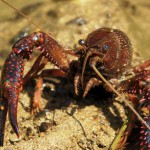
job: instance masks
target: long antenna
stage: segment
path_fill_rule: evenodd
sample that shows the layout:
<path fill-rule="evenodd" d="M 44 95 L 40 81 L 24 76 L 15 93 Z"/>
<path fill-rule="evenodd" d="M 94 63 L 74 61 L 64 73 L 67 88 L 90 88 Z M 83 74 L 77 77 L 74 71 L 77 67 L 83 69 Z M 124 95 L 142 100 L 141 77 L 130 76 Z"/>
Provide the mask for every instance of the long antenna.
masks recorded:
<path fill-rule="evenodd" d="M 109 82 L 107 82 L 107 81 L 99 72 L 95 66 L 92 67 L 93 69 L 104 82 L 111 88 L 114 92 L 115 93 L 125 102 L 136 115 L 141 122 L 150 130 L 150 128 L 147 124 L 143 119 L 132 106 L 128 103 L 126 99 L 122 97 L 120 93 L 113 88 Z M 1 0 L 1 1 L 17 12 L 24 17 L 36 27 L 43 32 L 47 33 L 50 37 L 51 35 L 45 31 L 36 24 L 26 15 L 19 10 L 17 9 L 12 5 L 4 0 Z"/>
<path fill-rule="evenodd" d="M 103 81 L 104 82 L 111 88 L 113 92 L 117 94 L 125 103 L 127 106 L 128 104 L 128 106 L 134 113 L 143 124 L 150 130 L 150 127 L 149 126 L 138 113 L 130 104 L 118 91 L 114 89 L 112 85 L 105 79 L 97 69 L 95 66 L 92 66 L 93 69 L 97 74 Z"/>
<path fill-rule="evenodd" d="M 45 31 L 41 28 L 35 23 L 26 15 L 12 5 L 4 0 L 0 0 L 7 5 L 15 11 L 17 12 L 24 17 L 32 24 L 36 27 L 43 32 L 47 33 L 49 35 L 51 34 L 49 34 Z"/>

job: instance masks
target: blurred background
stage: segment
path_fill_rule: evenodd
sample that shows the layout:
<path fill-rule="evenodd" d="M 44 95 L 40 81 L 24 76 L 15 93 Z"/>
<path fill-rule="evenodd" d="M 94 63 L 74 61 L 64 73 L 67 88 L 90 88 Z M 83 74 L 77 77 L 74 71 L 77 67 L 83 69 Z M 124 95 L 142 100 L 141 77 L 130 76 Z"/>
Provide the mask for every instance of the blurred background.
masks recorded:
<path fill-rule="evenodd" d="M 140 1 L 142 0 L 136 0 L 132 2 L 129 0 L 72 0 L 32 0 L 28 1 L 18 0 L 10 1 L 12 0 L 7 0 L 8 3 L 10 3 L 25 14 L 39 26 L 44 30 L 51 33 L 59 41 L 66 46 L 73 48 L 77 43 L 80 38 L 86 38 L 87 34 L 99 27 L 110 27 L 119 29 L 123 31 L 128 35 L 131 40 L 133 44 L 134 49 L 138 52 L 142 59 L 148 59 L 150 56 L 149 48 L 150 46 L 149 38 L 150 40 L 150 1 L 148 0 Z M 4 60 L 10 51 L 13 44 L 18 38 L 26 34 L 36 31 L 36 27 L 27 20 L 22 16 L 13 10 L 1 1 L 0 4 L 0 62 L 0 66 L 2 66 Z"/>

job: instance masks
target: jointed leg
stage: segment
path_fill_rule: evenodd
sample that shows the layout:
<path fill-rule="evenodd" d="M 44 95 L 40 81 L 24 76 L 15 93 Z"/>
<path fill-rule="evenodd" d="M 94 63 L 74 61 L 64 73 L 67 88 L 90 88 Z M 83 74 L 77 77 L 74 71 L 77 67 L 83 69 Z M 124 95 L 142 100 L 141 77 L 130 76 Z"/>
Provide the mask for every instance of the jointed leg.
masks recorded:
<path fill-rule="evenodd" d="M 77 73 L 76 74 L 74 78 L 74 86 L 75 94 L 78 95 L 78 88 L 80 83 L 81 75 L 79 72 Z"/>
<path fill-rule="evenodd" d="M 149 60 L 145 61 L 145 62 L 134 67 L 133 71 L 136 72 L 140 72 L 144 70 L 145 68 L 150 67 L 150 60 Z"/>
<path fill-rule="evenodd" d="M 31 113 L 34 114 L 36 109 L 39 108 L 37 109 L 42 110 L 41 103 L 41 99 L 43 87 L 43 79 L 40 75 L 36 80 L 36 85 L 33 99 L 31 109 Z"/>
<path fill-rule="evenodd" d="M 36 108 L 37 109 L 41 110 L 42 109 L 41 104 L 41 99 L 43 87 L 43 78 L 46 77 L 54 76 L 55 78 L 56 76 L 59 77 L 57 76 L 61 77 L 59 76 L 64 77 L 66 74 L 64 72 L 58 69 L 46 69 L 48 70 L 43 70 L 39 76 L 38 76 L 36 80 L 36 84 L 34 96 L 33 98 L 31 112 L 32 114 L 35 113 Z"/>
<path fill-rule="evenodd" d="M 83 98 L 86 96 L 90 89 L 96 86 L 99 86 L 102 82 L 102 81 L 98 79 L 93 77 L 92 79 L 91 77 L 89 81 L 88 81 L 84 90 Z"/>
<path fill-rule="evenodd" d="M 31 68 L 28 72 L 24 77 L 24 86 L 26 84 L 37 75 L 39 71 L 40 71 L 44 68 L 48 61 L 47 59 L 43 59 L 45 60 L 41 63 L 43 56 L 43 54 L 41 53 L 36 60 Z"/>

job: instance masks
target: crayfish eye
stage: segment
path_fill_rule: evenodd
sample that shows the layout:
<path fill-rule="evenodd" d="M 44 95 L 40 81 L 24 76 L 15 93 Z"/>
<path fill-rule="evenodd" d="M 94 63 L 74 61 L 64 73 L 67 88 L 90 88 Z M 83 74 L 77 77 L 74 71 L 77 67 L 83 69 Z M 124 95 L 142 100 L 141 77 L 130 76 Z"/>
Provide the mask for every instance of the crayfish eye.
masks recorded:
<path fill-rule="evenodd" d="M 84 46 L 86 45 L 86 41 L 82 39 L 81 39 L 78 41 L 79 45 Z"/>
<path fill-rule="evenodd" d="M 107 52 L 105 51 L 108 51 L 110 49 L 108 45 L 103 45 L 102 48 L 102 52 L 105 53 Z"/>

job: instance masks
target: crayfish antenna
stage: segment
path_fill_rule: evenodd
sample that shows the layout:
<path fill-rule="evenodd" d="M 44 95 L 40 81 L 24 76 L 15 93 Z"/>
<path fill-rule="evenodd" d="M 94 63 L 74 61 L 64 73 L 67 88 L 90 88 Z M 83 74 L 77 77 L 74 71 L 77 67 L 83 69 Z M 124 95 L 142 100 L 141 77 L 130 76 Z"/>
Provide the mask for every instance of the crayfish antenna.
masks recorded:
<path fill-rule="evenodd" d="M 18 13 L 25 18 L 32 24 L 36 27 L 38 28 L 36 29 L 40 29 L 39 30 L 46 33 L 50 36 L 52 35 L 49 33 L 48 33 L 41 28 L 34 22 L 26 15 L 22 12 L 9 3 L 4 0 L 0 0 L 4 3 L 16 12 Z"/>
<path fill-rule="evenodd" d="M 124 102 L 132 111 L 138 118 L 146 127 L 146 128 L 150 130 L 150 127 L 145 121 L 139 114 L 131 105 L 119 92 L 115 89 L 114 88 L 102 75 L 97 69 L 95 65 L 91 66 L 95 72 L 102 80 L 104 82 L 110 87 L 115 94 L 117 94 L 117 96 L 119 96 Z"/>
<path fill-rule="evenodd" d="M 87 61 L 92 52 L 90 51 L 88 51 L 84 60 L 83 65 L 81 77 L 81 83 L 83 89 L 83 76 L 84 74 Z"/>

